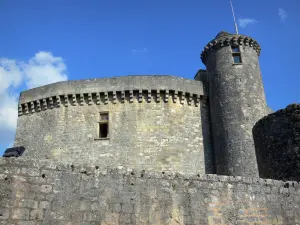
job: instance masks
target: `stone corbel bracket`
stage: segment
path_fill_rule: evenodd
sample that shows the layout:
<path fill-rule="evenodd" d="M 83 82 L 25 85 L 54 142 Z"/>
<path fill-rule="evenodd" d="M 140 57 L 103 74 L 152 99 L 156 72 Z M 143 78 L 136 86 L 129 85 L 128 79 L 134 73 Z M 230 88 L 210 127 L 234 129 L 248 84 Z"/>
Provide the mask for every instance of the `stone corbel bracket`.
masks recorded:
<path fill-rule="evenodd" d="M 210 52 L 215 51 L 225 46 L 231 46 L 242 45 L 252 47 L 257 53 L 259 57 L 261 50 L 261 48 L 257 41 L 256 42 L 253 38 L 243 35 L 239 35 L 235 34 L 233 35 L 228 35 L 218 38 L 215 39 L 208 43 L 204 48 L 204 49 L 201 54 L 201 58 L 203 63 L 205 64 L 206 59 Z"/>
<path fill-rule="evenodd" d="M 200 100 L 205 99 L 207 97 L 202 95 L 174 90 L 143 90 L 130 90 L 112 91 L 88 93 L 74 93 L 58 95 L 23 103 L 18 106 L 18 116 L 25 115 L 35 113 L 46 110 L 62 107 L 83 106 L 115 104 L 134 103 L 145 103 L 145 104 L 153 102 L 163 104 L 169 104 L 171 103 L 184 105 L 185 104 L 190 106 L 199 107 Z"/>

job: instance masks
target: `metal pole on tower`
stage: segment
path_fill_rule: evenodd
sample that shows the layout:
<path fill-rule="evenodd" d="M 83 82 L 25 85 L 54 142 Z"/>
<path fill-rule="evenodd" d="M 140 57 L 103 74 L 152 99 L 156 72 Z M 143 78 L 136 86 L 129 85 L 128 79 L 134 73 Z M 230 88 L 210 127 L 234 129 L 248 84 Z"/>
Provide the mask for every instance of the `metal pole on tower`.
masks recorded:
<path fill-rule="evenodd" d="M 235 16 L 234 11 L 233 5 L 231 0 L 230 1 L 230 3 L 232 11 L 234 22 L 236 33 L 237 35 L 238 33 L 238 26 L 237 25 Z"/>

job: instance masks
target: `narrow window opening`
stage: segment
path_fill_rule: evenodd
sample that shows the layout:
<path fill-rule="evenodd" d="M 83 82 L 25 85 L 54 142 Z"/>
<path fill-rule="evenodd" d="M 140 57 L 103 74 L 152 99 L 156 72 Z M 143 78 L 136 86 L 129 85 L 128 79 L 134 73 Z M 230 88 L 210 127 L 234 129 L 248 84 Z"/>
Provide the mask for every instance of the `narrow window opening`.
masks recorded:
<path fill-rule="evenodd" d="M 240 47 L 238 46 L 231 46 L 233 59 L 233 63 L 236 64 L 241 64 L 242 62 L 241 54 L 240 49 Z"/>
<path fill-rule="evenodd" d="M 241 56 L 239 55 L 233 55 L 234 63 L 237 64 L 241 64 L 242 63 L 241 58 Z"/>
<path fill-rule="evenodd" d="M 102 123 L 104 124 L 100 124 L 100 129 L 99 127 L 100 133 L 100 138 L 107 138 L 108 136 L 108 124 L 106 123 Z"/>
<path fill-rule="evenodd" d="M 240 53 L 240 51 L 239 46 L 235 47 L 232 46 L 232 52 L 235 53 Z"/>
<path fill-rule="evenodd" d="M 105 139 L 109 138 L 109 116 L 108 112 L 101 112 L 100 115 L 99 127 L 98 134 L 98 139 Z"/>

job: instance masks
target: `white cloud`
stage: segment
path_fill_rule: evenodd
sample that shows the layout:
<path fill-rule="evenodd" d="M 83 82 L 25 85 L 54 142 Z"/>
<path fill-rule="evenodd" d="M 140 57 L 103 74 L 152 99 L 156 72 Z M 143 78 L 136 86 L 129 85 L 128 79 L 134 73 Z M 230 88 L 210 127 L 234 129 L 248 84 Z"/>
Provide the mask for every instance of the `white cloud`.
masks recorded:
<path fill-rule="evenodd" d="M 51 52 L 38 52 L 35 56 L 28 60 L 28 62 L 13 60 L 15 59 L 0 58 L 0 146 L 9 146 L 13 141 L 15 131 L 17 122 L 19 89 L 18 88 L 23 84 L 27 89 L 60 81 L 67 80 L 66 65 L 61 57 L 54 57 Z"/>
<path fill-rule="evenodd" d="M 249 18 L 239 18 L 238 21 L 240 27 L 242 28 L 246 28 L 249 24 L 253 24 L 257 22 L 257 20 Z"/>
<path fill-rule="evenodd" d="M 140 49 L 132 49 L 132 53 L 134 54 L 141 53 L 147 53 L 148 51 L 148 49 L 146 48 L 142 48 Z"/>
<path fill-rule="evenodd" d="M 280 16 L 281 21 L 285 21 L 286 17 L 287 19 L 288 14 L 287 13 L 284 9 L 280 8 L 279 8 L 278 12 L 279 18 Z"/>

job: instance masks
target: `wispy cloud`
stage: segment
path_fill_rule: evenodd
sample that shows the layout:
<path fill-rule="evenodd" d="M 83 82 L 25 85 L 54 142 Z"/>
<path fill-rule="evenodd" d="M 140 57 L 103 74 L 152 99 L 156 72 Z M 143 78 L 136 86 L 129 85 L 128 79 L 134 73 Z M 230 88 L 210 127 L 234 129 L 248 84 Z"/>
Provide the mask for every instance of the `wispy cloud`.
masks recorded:
<path fill-rule="evenodd" d="M 288 15 L 286 11 L 284 9 L 280 8 L 279 7 L 278 14 L 279 16 L 281 21 L 285 21 Z"/>
<path fill-rule="evenodd" d="M 148 49 L 146 48 L 141 48 L 139 49 L 133 49 L 131 50 L 133 54 L 143 53 L 147 53 L 148 51 Z"/>
<path fill-rule="evenodd" d="M 14 59 L 0 58 L 0 134 L 0 145 L 5 147 L 11 145 L 13 142 L 14 135 L 17 123 L 18 107 L 19 87 L 24 86 L 27 88 L 32 88 L 64 80 L 67 80 L 66 66 L 62 58 L 53 56 L 51 52 L 44 52 L 42 51 L 35 54 L 32 58 L 27 61 L 19 61 Z"/>
<path fill-rule="evenodd" d="M 248 25 L 256 23 L 257 21 L 256 19 L 248 18 L 239 18 L 238 21 L 239 26 L 242 28 L 246 28 Z"/>

